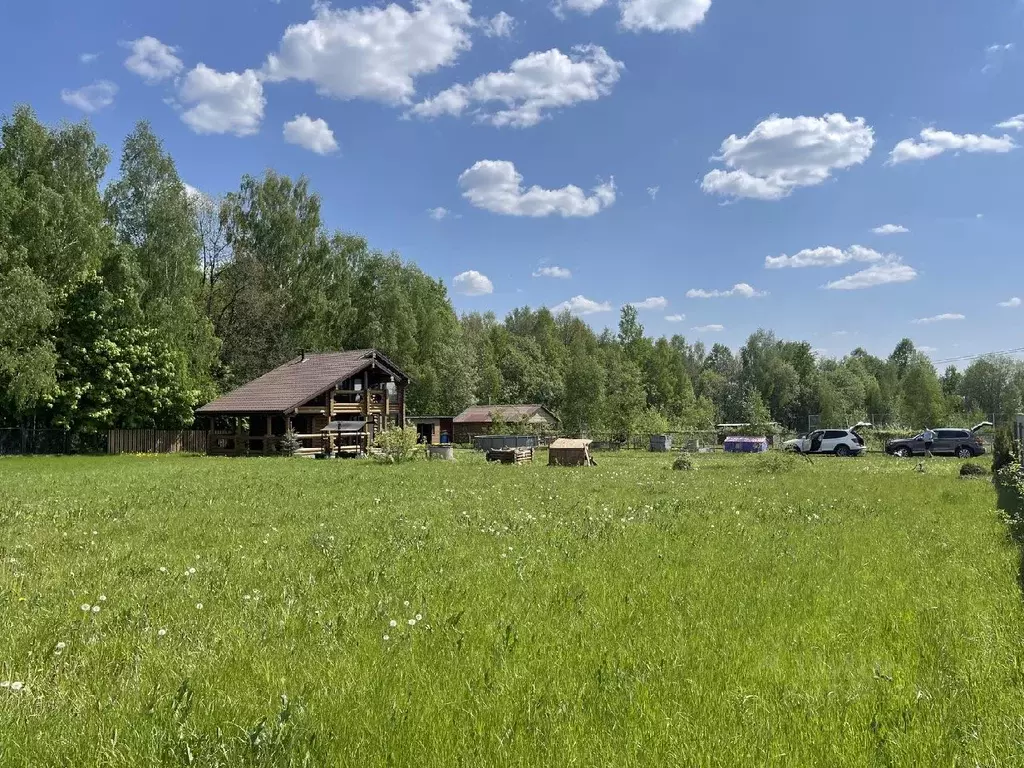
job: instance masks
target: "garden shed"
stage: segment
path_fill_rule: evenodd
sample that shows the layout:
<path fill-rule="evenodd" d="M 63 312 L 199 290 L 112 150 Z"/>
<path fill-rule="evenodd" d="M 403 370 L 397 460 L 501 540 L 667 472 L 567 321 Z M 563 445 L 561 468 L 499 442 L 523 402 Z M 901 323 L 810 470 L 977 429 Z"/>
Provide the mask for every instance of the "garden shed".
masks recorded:
<path fill-rule="evenodd" d="M 549 466 L 594 466 L 595 463 L 590 455 L 590 446 L 592 441 L 588 439 L 573 439 L 561 438 L 552 442 L 549 448 Z"/>
<path fill-rule="evenodd" d="M 738 436 L 732 436 L 725 439 L 723 446 L 724 452 L 743 453 L 759 453 L 768 451 L 768 441 L 766 437 Z"/>

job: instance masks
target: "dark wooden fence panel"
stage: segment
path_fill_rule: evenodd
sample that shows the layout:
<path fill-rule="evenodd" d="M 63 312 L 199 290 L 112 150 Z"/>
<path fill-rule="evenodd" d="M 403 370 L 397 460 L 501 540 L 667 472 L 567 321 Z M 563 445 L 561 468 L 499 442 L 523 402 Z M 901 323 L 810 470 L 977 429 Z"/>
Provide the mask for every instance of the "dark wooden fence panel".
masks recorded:
<path fill-rule="evenodd" d="M 108 454 L 133 453 L 174 453 L 178 452 L 199 453 L 207 453 L 207 432 L 203 430 L 194 430 L 118 429 L 108 431 L 107 440 L 107 450 Z"/>

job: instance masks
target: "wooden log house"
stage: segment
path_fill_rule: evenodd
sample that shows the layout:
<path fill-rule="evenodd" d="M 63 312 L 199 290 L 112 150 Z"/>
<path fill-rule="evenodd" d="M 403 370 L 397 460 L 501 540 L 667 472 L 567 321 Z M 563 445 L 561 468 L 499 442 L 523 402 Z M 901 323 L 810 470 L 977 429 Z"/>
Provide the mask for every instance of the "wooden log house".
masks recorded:
<path fill-rule="evenodd" d="M 279 452 L 282 438 L 291 432 L 301 444 L 300 455 L 334 455 L 366 452 L 380 431 L 405 425 L 405 393 L 410 379 L 384 355 L 372 349 L 301 355 L 198 409 L 197 416 L 208 419 L 208 455 L 270 455 Z"/>

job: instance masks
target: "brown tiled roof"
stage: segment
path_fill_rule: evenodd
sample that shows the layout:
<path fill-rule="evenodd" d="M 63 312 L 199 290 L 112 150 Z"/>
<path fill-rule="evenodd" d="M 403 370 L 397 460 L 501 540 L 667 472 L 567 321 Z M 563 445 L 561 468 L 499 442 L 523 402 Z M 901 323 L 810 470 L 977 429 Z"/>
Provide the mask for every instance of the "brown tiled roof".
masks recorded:
<path fill-rule="evenodd" d="M 543 405 L 535 404 L 526 404 L 524 405 L 479 405 L 470 407 L 454 418 L 454 423 L 492 423 L 492 414 L 498 414 L 503 421 L 512 423 L 531 418 L 541 411 L 545 412 L 558 422 L 557 417 Z"/>
<path fill-rule="evenodd" d="M 325 392 L 339 382 L 360 372 L 374 361 L 403 380 L 408 378 L 382 355 L 370 349 L 343 352 L 311 354 L 296 358 L 207 404 L 196 410 L 199 415 L 261 413 L 284 413 Z"/>

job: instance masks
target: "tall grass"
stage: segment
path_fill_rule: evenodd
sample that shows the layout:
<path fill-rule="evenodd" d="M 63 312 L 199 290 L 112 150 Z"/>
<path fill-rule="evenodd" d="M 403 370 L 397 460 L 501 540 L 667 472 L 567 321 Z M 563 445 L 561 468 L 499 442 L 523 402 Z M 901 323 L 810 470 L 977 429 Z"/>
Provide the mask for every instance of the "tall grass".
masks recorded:
<path fill-rule="evenodd" d="M 775 472 L 752 471 L 754 457 L 701 457 L 698 472 L 673 472 L 665 455 L 602 455 L 595 469 L 486 465 L 479 459 L 386 466 L 360 461 L 176 458 L 4 459 L 0 472 L 0 680 L 23 683 L 22 690 L 0 689 L 0 765 L 402 766 L 855 765 L 1019 765 L 1024 748 L 1024 615 L 1018 583 L 1019 554 L 997 517 L 991 485 L 957 478 L 960 462 L 933 460 L 923 475 L 910 463 L 878 457 L 794 463 Z"/>

